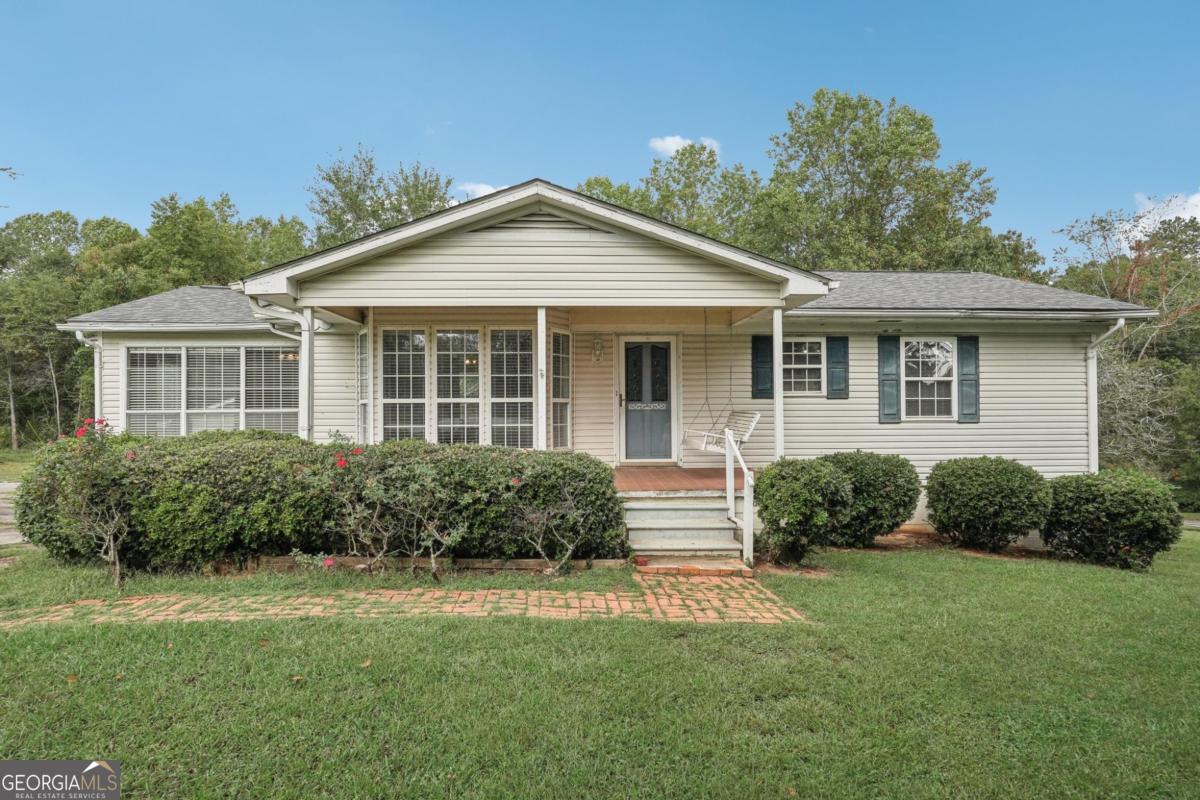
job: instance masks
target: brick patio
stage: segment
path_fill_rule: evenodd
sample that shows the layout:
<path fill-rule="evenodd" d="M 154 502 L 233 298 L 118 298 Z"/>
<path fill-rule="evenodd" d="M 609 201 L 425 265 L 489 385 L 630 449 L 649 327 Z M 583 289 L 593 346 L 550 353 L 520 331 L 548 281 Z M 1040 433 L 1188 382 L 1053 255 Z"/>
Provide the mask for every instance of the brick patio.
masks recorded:
<path fill-rule="evenodd" d="M 643 592 L 584 592 L 499 589 L 464 591 L 434 589 L 378 590 L 307 596 L 282 596 L 274 595 L 230 597 L 163 595 L 122 598 L 118 600 L 84 600 L 48 607 L 0 611 L 0 628 L 8 629 L 37 624 L 66 623 L 100 624 L 111 623 L 271 620 L 338 617 L 378 619 L 433 615 L 542 617 L 560 619 L 626 618 L 701 623 L 755 623 L 776 624 L 805 619 L 801 613 L 789 607 L 755 579 L 738 577 L 650 575 L 634 575 Z"/>

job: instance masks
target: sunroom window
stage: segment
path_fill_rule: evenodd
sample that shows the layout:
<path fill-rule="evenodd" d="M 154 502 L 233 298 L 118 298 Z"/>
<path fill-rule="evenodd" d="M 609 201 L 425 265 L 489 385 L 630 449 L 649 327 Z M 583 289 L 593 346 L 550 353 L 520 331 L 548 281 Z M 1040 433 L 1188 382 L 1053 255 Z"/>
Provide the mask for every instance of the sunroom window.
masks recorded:
<path fill-rule="evenodd" d="M 904 374 L 904 417 L 909 418 L 951 418 L 954 414 L 955 355 L 953 342 L 949 340 L 903 340 Z"/>
<path fill-rule="evenodd" d="M 491 442 L 495 445 L 526 448 L 533 447 L 534 408 L 533 399 L 533 335 L 531 330 L 523 329 L 508 330 L 495 328 L 490 334 Z"/>
<path fill-rule="evenodd" d="M 175 436 L 181 433 L 180 411 L 182 402 L 181 381 L 182 352 L 180 348 L 139 347 L 129 348 L 126 376 L 126 428 L 130 433 L 153 436 Z"/>
<path fill-rule="evenodd" d="M 435 339 L 436 353 L 437 441 L 444 444 L 453 443 L 478 444 L 480 439 L 480 336 L 477 329 L 437 330 Z"/>
<path fill-rule="evenodd" d="M 299 353 L 295 348 L 275 347 L 247 347 L 245 351 L 245 427 L 249 429 L 262 429 L 294 434 L 298 432 L 299 382 Z"/>
<path fill-rule="evenodd" d="M 570 414 L 571 382 L 571 337 L 569 333 L 553 332 L 551 354 L 551 392 L 552 398 L 551 413 L 552 447 L 556 449 L 571 448 Z"/>
<path fill-rule="evenodd" d="M 383 332 L 383 436 L 384 440 L 425 439 L 426 355 L 426 333 L 422 330 L 388 330 Z"/>
<path fill-rule="evenodd" d="M 241 426 L 241 415 L 242 349 L 238 347 L 201 347 L 186 349 L 187 368 L 186 373 L 186 432 L 191 433 L 204 430 L 238 430 Z"/>

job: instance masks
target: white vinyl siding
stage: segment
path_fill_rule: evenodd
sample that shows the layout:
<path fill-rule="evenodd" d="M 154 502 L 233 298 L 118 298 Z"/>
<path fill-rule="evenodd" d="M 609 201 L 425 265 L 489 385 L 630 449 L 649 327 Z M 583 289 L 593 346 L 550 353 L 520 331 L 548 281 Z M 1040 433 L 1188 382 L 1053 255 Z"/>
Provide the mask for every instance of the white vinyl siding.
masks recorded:
<path fill-rule="evenodd" d="M 602 231 L 578 225 L 565 226 L 534 218 L 521 225 L 494 226 L 483 230 L 448 233 L 300 283 L 300 302 L 317 305 L 460 306 L 503 306 L 515 303 L 554 306 L 590 306 L 779 305 L 779 283 L 631 233 Z"/>
<path fill-rule="evenodd" d="M 426 386 L 427 336 L 423 329 L 387 330 L 383 332 L 382 364 L 383 398 L 383 440 L 426 439 L 426 427 L 425 408 Z"/>
<path fill-rule="evenodd" d="M 348 401 L 356 396 L 356 341 L 359 337 L 353 333 L 323 332 L 313 336 L 312 414 L 312 432 L 314 441 L 330 441 L 338 437 L 354 436 L 358 426 L 357 410 L 355 404 Z"/>

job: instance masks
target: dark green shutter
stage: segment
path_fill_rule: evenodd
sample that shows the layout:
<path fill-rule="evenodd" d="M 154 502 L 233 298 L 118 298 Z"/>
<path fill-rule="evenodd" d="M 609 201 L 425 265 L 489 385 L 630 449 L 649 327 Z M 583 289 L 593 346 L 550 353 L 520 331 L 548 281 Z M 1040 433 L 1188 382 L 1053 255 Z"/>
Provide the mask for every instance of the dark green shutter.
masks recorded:
<path fill-rule="evenodd" d="M 979 341 L 977 336 L 963 336 L 957 338 L 958 396 L 958 422 L 963 423 L 976 423 L 980 421 L 979 404 Z"/>
<path fill-rule="evenodd" d="M 844 336 L 826 337 L 827 379 L 827 385 L 826 398 L 831 399 L 845 399 L 849 398 L 848 375 L 848 337 Z"/>
<path fill-rule="evenodd" d="M 897 423 L 901 422 L 900 404 L 901 400 L 900 379 L 901 360 L 900 355 L 900 342 L 898 336 L 878 336 L 879 414 L 879 422 L 884 423 Z"/>
<path fill-rule="evenodd" d="M 773 370 L 772 335 L 754 335 L 752 339 L 752 398 L 767 399 L 773 398 L 773 391 L 774 383 Z"/>

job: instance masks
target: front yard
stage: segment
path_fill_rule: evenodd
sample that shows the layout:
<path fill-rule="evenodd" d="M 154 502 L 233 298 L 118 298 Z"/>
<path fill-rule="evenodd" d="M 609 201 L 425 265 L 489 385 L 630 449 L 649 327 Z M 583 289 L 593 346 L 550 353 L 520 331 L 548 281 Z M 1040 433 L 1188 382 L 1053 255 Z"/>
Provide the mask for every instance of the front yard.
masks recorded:
<path fill-rule="evenodd" d="M 984 558 L 953 550 L 822 552 L 812 558 L 829 576 L 767 575 L 763 583 L 809 620 L 768 625 L 434 616 L 379 620 L 353 618 L 105 625 L 51 624 L 0 631 L 0 752 L 7 758 L 118 758 L 130 796 L 357 797 L 380 796 L 665 797 L 1184 797 L 1200 791 L 1200 534 L 1191 531 L 1145 575 L 1049 561 Z M 134 578 L 126 594 L 308 594 L 349 589 L 425 585 L 407 577 L 306 574 L 220 579 L 185 577 Z M 49 566 L 36 551 L 12 548 L 22 558 L 0 571 L 0 612 L 71 599 L 112 597 L 103 572 Z M 635 585 L 628 572 L 596 572 L 555 581 L 527 576 L 477 576 L 449 580 L 442 588 L 504 587 L 605 592 Z"/>

